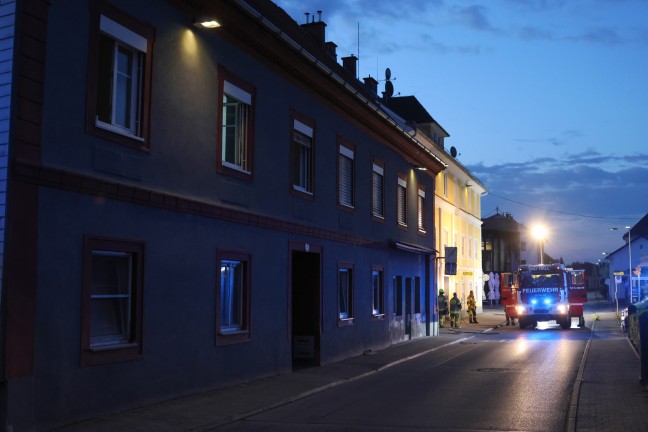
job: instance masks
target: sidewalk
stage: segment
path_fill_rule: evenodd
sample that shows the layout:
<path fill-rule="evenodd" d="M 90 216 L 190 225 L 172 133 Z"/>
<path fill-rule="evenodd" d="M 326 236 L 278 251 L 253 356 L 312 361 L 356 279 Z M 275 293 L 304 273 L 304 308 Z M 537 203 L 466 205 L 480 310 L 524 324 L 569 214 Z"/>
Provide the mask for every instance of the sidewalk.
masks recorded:
<path fill-rule="evenodd" d="M 600 320 L 586 323 L 592 332 L 574 390 L 578 394 L 575 421 L 569 425 L 569 431 L 587 432 L 648 431 L 648 387 L 639 383 L 641 369 L 639 355 L 632 346 L 615 317 L 615 306 L 600 298 L 590 296 L 586 309 L 586 320 L 594 314 L 599 316 Z"/>
<path fill-rule="evenodd" d="M 298 370 L 292 373 L 273 376 L 205 393 L 99 417 L 54 429 L 58 432 L 155 432 L 206 431 L 242 418 L 271 409 L 338 385 L 357 379 L 448 345 L 457 343 L 474 334 L 486 331 L 506 322 L 502 306 L 491 308 L 485 307 L 484 312 L 478 315 L 479 324 L 469 324 L 466 318 L 459 329 L 449 328 L 449 321 L 438 336 L 420 338 L 397 344 L 383 350 L 368 353 L 323 366 Z"/>
<path fill-rule="evenodd" d="M 99 417 L 57 429 L 60 432 L 129 432 L 134 431 L 149 432 L 208 431 L 221 425 L 256 414 L 341 384 L 348 382 L 452 344 L 458 343 L 476 333 L 484 332 L 504 324 L 505 316 L 501 306 L 485 306 L 483 313 L 478 315 L 479 324 L 462 323 L 460 329 L 442 328 L 439 336 L 421 338 L 397 344 L 380 351 L 367 353 L 332 364 L 252 381 L 194 396 L 177 399 L 141 408 Z M 574 387 L 570 409 L 569 431 L 648 431 L 648 392 L 638 384 L 639 359 L 617 324 L 611 306 L 603 301 L 591 301 L 586 308 L 586 326 L 594 329 Z M 600 316 L 600 321 L 591 321 L 595 313 Z"/>

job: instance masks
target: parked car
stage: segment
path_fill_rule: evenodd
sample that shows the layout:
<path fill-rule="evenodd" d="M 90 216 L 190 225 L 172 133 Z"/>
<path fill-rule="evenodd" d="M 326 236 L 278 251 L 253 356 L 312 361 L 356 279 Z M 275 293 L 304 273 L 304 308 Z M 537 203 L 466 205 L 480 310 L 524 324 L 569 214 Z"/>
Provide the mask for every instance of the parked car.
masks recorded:
<path fill-rule="evenodd" d="M 628 306 L 622 309 L 620 315 L 621 327 L 624 331 L 628 331 L 628 317 L 633 314 L 648 309 L 648 297 L 646 297 L 642 300 Z"/>

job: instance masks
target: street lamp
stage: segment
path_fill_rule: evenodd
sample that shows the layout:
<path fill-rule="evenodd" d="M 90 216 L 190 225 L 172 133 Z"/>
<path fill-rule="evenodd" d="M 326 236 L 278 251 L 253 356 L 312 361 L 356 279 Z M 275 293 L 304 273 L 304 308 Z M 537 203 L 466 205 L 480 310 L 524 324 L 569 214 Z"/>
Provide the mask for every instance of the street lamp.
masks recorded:
<path fill-rule="evenodd" d="M 540 225 L 537 225 L 532 228 L 532 235 L 539 241 L 540 251 L 540 264 L 543 264 L 543 241 L 547 234 L 547 230 L 544 226 Z"/>
<path fill-rule="evenodd" d="M 625 226 L 624 229 L 626 229 L 628 233 L 628 242 L 629 264 L 628 275 L 629 281 L 630 295 L 631 303 L 632 301 L 632 266 L 631 243 L 631 227 L 629 226 Z M 620 229 L 617 227 L 613 227 L 609 229 L 613 231 Z"/>

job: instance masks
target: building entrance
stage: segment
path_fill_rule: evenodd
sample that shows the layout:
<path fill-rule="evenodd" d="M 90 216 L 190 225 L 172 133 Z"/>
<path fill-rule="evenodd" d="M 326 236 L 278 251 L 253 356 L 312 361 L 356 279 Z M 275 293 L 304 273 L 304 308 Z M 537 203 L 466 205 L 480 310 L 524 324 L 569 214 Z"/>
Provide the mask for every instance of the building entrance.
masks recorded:
<path fill-rule="evenodd" d="M 320 365 L 321 305 L 321 253 L 311 247 L 309 251 L 297 250 L 291 250 L 291 303 L 292 313 L 291 317 L 292 357 L 293 369 Z"/>

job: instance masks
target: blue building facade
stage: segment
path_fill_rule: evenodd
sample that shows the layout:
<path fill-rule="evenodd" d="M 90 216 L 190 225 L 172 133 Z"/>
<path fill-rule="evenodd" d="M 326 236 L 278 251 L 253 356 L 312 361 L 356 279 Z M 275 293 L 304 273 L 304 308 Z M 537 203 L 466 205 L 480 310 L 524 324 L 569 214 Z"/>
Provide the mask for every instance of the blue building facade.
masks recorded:
<path fill-rule="evenodd" d="M 6 183 L 6 222 L 3 241 L 1 411 L 5 429 L 40 430 L 119 409 L 130 408 L 309 366 L 329 363 L 411 338 L 431 335 L 435 320 L 430 289 L 434 276 L 434 178 L 445 165 L 436 155 L 409 135 L 402 121 L 383 109 L 375 87 L 359 82 L 352 67 L 339 65 L 331 43 L 325 43 L 323 21 L 298 25 L 269 0 L 240 1 L 18 0 L 4 9 L 11 48 L 3 53 L 6 73 Z M 199 27 L 205 15 L 219 22 L 219 28 Z"/>

